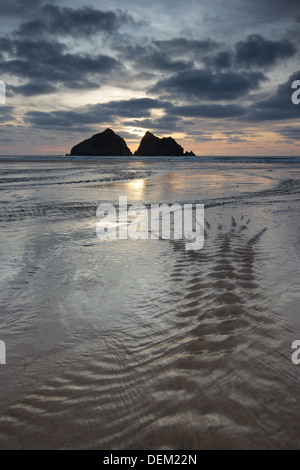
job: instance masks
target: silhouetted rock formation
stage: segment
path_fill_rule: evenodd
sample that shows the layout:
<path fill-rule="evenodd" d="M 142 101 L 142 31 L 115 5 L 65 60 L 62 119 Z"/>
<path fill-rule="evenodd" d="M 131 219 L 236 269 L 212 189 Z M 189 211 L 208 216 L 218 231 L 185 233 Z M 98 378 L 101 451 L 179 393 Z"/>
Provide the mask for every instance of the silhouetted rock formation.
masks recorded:
<path fill-rule="evenodd" d="M 84 141 L 74 146 L 71 150 L 70 156 L 133 156 L 130 150 L 127 146 L 125 140 L 116 134 L 110 129 L 106 129 L 103 133 L 99 133 Z"/>
<path fill-rule="evenodd" d="M 96 134 L 90 138 L 76 145 L 71 149 L 70 156 L 132 156 L 132 154 L 125 141 L 125 140 L 116 134 L 110 129 L 106 129 L 104 132 Z M 183 147 L 176 142 L 172 137 L 160 138 L 154 135 L 148 131 L 142 139 L 138 149 L 134 155 L 137 156 L 195 156 L 194 152 L 184 152 Z"/>
<path fill-rule="evenodd" d="M 159 138 L 148 131 L 142 139 L 138 148 L 134 155 L 137 156 L 179 156 L 190 155 L 191 153 L 184 153 L 183 147 L 178 144 L 174 139 L 170 137 L 164 138 Z"/>
<path fill-rule="evenodd" d="M 193 151 L 188 152 L 187 150 L 184 154 L 184 156 L 196 156 L 193 152 Z"/>

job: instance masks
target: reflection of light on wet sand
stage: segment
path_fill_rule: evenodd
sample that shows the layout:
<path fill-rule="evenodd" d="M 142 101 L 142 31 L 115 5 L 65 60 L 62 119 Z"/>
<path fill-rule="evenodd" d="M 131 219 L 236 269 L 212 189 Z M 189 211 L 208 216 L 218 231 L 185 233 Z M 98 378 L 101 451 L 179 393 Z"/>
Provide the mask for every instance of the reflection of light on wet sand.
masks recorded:
<path fill-rule="evenodd" d="M 145 179 L 136 179 L 138 180 L 127 181 L 125 185 L 126 191 L 128 195 L 132 195 L 135 199 L 137 198 L 141 198 L 143 197 L 146 184 L 146 183 Z"/>
<path fill-rule="evenodd" d="M 130 184 L 134 187 L 132 188 L 138 189 L 143 188 L 145 184 L 144 180 L 139 180 L 135 181 L 131 183 Z"/>
<path fill-rule="evenodd" d="M 193 171 L 187 170 L 183 172 L 169 172 L 158 176 L 158 183 L 159 187 L 167 188 L 168 197 L 174 193 L 179 191 L 190 192 L 194 195 L 199 193 L 199 189 L 206 197 L 209 195 L 213 197 L 223 196 L 230 196 L 233 192 L 252 191 L 258 189 L 268 189 L 274 185 L 274 180 L 264 175 L 260 177 L 257 173 L 252 172 L 244 168 L 237 170 L 233 173 L 224 170 L 215 166 L 214 171 L 203 169 L 201 173 L 201 181 L 199 181 L 199 174 Z"/>

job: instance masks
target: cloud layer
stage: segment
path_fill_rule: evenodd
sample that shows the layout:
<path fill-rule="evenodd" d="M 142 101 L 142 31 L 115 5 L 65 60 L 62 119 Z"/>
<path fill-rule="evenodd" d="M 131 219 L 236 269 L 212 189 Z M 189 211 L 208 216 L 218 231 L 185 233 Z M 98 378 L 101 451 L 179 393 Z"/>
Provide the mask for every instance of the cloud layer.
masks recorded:
<path fill-rule="evenodd" d="M 49 2 L 41 0 L 29 0 L 25 2 L 20 0 L 2 1 L 0 7 L 3 25 L 0 41 L 0 73 L 7 84 L 8 107 L 1 109 L 0 120 L 2 126 L 22 126 L 27 129 L 59 130 L 66 133 L 76 129 L 85 131 L 109 124 L 126 132 L 129 128 L 150 129 L 164 133 L 179 132 L 197 140 L 197 130 L 208 122 L 212 132 L 220 132 L 229 143 L 247 142 L 254 135 L 249 129 L 258 126 L 260 133 L 274 125 L 274 134 L 289 143 L 299 140 L 299 108 L 291 103 L 291 85 L 294 80 L 300 80 L 299 59 L 300 34 L 299 29 L 300 9 L 296 0 L 274 0 L 274 2 L 253 0 L 251 9 L 247 0 L 229 0 L 225 7 L 221 0 L 213 0 L 209 4 L 190 0 L 184 6 L 182 2 L 167 0 L 163 3 L 155 0 L 151 3 L 128 0 L 122 3 L 113 0 L 107 9 L 99 8 L 98 2 L 77 1 Z M 89 92 L 100 92 L 98 102 L 84 96 Z M 73 93 L 77 103 L 58 104 Z M 203 134 L 199 131 L 199 140 L 204 139 Z M 234 134 L 231 129 L 239 130 L 240 134 Z M 236 27 L 232 27 L 234 15 Z"/>

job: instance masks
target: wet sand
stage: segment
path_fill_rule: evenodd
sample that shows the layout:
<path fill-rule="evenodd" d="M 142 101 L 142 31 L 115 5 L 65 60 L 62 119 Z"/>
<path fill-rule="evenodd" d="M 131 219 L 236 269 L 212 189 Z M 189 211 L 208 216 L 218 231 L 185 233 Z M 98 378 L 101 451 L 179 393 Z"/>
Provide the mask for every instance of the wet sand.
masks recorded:
<path fill-rule="evenodd" d="M 0 449 L 299 449 L 300 385 L 300 367 L 291 362 L 292 342 L 300 338 L 299 300 L 300 268 L 299 258 L 300 166 L 295 164 L 217 163 L 141 161 L 130 162 L 74 163 L 0 162 L 1 283 L 0 306 L 0 339 L 6 342 L 8 364 L 0 366 Z M 117 203 L 119 195 L 126 195 L 131 203 L 205 203 L 205 241 L 203 250 L 187 251 L 183 240 L 99 240 L 96 235 L 96 207 L 103 202 Z"/>

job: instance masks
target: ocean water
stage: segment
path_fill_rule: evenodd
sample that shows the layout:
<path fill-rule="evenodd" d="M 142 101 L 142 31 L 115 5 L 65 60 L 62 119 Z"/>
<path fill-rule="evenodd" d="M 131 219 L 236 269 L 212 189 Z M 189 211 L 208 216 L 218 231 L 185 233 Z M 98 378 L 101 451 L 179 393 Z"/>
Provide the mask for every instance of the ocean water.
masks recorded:
<path fill-rule="evenodd" d="M 6 365 L 0 365 L 0 449 L 210 449 L 299 448 L 300 388 L 300 366 L 292 362 L 292 342 L 300 339 L 299 297 L 300 285 L 300 158 L 166 158 L 104 158 L 92 159 L 44 156 L 12 157 L 0 157 L 0 225 L 1 229 L 0 304 L 0 339 L 6 343 Z M 119 196 L 127 196 L 129 203 L 200 203 L 205 205 L 205 242 L 202 250 L 188 252 L 182 240 L 100 240 L 96 234 L 98 204 L 117 204 Z"/>

